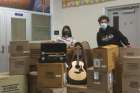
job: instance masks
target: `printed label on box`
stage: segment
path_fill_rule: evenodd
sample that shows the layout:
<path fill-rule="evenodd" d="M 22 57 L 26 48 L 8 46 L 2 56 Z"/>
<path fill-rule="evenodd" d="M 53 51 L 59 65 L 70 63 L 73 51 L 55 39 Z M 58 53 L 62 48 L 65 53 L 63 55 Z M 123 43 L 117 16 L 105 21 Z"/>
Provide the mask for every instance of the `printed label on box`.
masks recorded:
<path fill-rule="evenodd" d="M 99 72 L 94 72 L 94 80 L 99 80 Z"/>
<path fill-rule="evenodd" d="M 0 93 L 19 93 L 20 92 L 19 85 L 20 84 L 13 84 L 9 85 L 1 86 Z"/>
<path fill-rule="evenodd" d="M 101 66 L 101 59 L 97 59 L 97 58 L 93 60 L 93 64 L 95 68 L 100 68 Z"/>

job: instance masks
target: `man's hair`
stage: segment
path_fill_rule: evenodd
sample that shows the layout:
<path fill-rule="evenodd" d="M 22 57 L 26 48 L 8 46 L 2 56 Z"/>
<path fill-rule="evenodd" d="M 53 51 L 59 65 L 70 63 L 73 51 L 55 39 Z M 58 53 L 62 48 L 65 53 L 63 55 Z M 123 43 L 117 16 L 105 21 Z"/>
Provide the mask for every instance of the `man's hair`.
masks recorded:
<path fill-rule="evenodd" d="M 105 20 L 104 19 L 108 21 L 109 23 L 109 17 L 105 15 L 103 15 L 99 17 L 98 20 L 99 24 L 101 21 L 101 20 Z"/>

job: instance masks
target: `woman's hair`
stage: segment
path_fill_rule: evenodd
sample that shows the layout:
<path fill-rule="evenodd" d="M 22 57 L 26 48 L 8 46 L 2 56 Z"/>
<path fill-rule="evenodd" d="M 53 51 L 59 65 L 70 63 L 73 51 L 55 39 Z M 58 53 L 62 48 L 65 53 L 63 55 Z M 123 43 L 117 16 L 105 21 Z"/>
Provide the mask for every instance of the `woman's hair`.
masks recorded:
<path fill-rule="evenodd" d="M 71 30 L 69 26 L 65 25 L 62 30 L 62 37 L 65 37 L 63 36 L 68 35 L 68 37 L 72 37 L 72 35 Z M 65 29 L 68 29 L 70 31 L 65 31 Z"/>
<path fill-rule="evenodd" d="M 105 15 L 103 15 L 99 17 L 98 20 L 99 23 L 103 20 L 105 19 L 106 20 L 109 22 L 109 17 Z"/>

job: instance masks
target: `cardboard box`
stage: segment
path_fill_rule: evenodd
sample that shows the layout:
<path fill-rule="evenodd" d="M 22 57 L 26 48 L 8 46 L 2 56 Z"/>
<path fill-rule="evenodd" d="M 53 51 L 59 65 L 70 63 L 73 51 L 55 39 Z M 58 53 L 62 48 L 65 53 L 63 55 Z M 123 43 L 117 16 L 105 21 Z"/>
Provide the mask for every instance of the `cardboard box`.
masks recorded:
<path fill-rule="evenodd" d="M 126 75 L 128 76 L 124 76 L 122 82 L 123 80 L 122 85 L 122 93 L 140 93 L 140 76 L 134 75 Z"/>
<path fill-rule="evenodd" d="M 40 87 L 49 88 L 63 88 L 64 86 L 64 64 L 62 63 L 50 63 L 44 64 L 46 63 L 40 63 L 42 64 L 38 64 L 38 84 Z"/>
<path fill-rule="evenodd" d="M 108 45 L 110 46 L 106 46 L 99 48 L 94 48 L 92 54 L 93 52 L 93 65 L 94 69 L 103 69 L 107 71 L 113 71 L 111 70 L 115 68 L 115 62 L 117 61 L 119 54 L 119 48 L 117 46 L 113 45 Z"/>
<path fill-rule="evenodd" d="M 40 93 L 67 93 L 67 88 L 65 87 L 63 88 L 41 88 L 39 92 Z"/>
<path fill-rule="evenodd" d="M 28 93 L 27 90 L 27 85 L 26 76 L 22 75 L 1 75 L 0 73 L 0 93 Z"/>
<path fill-rule="evenodd" d="M 85 49 L 85 54 L 87 62 L 87 66 L 90 67 L 94 66 L 93 65 L 93 59 L 92 50 L 90 49 Z"/>
<path fill-rule="evenodd" d="M 129 75 L 134 74 L 140 75 L 140 57 L 127 57 L 126 59 L 126 57 L 122 59 L 123 67 L 123 75 L 128 75 L 131 74 Z"/>
<path fill-rule="evenodd" d="M 87 87 L 90 88 L 97 90 L 102 90 L 107 91 L 113 88 L 113 77 L 111 72 L 107 72 L 102 70 L 94 70 L 91 68 L 87 70 Z"/>
<path fill-rule="evenodd" d="M 90 88 L 88 88 L 86 93 L 113 93 L 112 90 L 108 90 L 106 91 L 102 90 L 98 90 Z"/>
<path fill-rule="evenodd" d="M 40 58 L 41 50 L 41 43 L 39 42 L 31 42 L 30 45 L 30 50 L 31 54 L 30 52 L 30 57 L 34 59 L 35 57 L 36 59 Z"/>
<path fill-rule="evenodd" d="M 30 42 L 29 46 L 30 48 L 31 53 L 30 54 L 31 58 L 40 58 L 41 50 L 41 43 L 50 43 L 55 42 L 51 40 L 47 40 L 45 41 L 34 41 Z"/>
<path fill-rule="evenodd" d="M 29 57 L 27 56 L 21 56 L 19 57 L 10 57 L 10 62 L 9 71 L 11 75 L 24 75 L 29 73 Z"/>
<path fill-rule="evenodd" d="M 27 41 L 11 41 L 10 44 L 9 50 L 10 56 L 29 56 L 30 52 L 29 46 L 29 42 Z"/>
<path fill-rule="evenodd" d="M 116 68 L 112 71 L 113 73 L 113 93 L 122 93 L 122 65 L 121 61 L 116 62 L 117 64 L 116 63 Z"/>
<path fill-rule="evenodd" d="M 87 86 L 81 85 L 67 85 L 67 93 L 87 93 Z"/>
<path fill-rule="evenodd" d="M 39 62 L 39 58 L 32 58 L 30 57 L 29 61 L 30 59 L 30 65 L 37 65 Z"/>
<path fill-rule="evenodd" d="M 120 48 L 119 52 L 120 51 L 119 53 L 121 54 L 119 54 L 122 59 L 122 57 L 133 56 L 140 56 L 140 48 Z"/>
<path fill-rule="evenodd" d="M 67 63 L 70 67 L 71 63 L 73 54 L 73 49 L 75 48 L 68 48 L 67 51 Z"/>

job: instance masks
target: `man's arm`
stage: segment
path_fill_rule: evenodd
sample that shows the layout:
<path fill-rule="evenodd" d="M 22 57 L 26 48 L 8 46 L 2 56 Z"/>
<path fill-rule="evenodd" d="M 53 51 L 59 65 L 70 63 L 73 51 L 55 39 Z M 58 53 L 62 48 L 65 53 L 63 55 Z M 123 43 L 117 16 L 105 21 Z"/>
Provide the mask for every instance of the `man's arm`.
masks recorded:
<path fill-rule="evenodd" d="M 122 43 L 123 43 L 127 46 L 130 45 L 130 44 L 126 36 L 123 35 L 120 31 L 116 31 L 116 32 Z"/>

